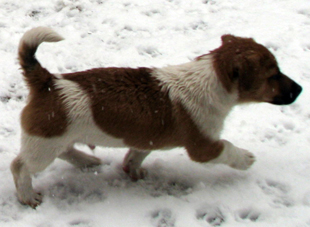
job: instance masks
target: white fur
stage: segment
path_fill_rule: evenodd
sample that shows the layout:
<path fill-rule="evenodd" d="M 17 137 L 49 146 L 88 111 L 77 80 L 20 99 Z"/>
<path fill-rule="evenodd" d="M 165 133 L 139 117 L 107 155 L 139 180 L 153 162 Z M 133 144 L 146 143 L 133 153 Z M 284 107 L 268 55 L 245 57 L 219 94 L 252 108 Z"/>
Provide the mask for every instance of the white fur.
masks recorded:
<path fill-rule="evenodd" d="M 203 134 L 216 140 L 218 140 L 222 129 L 224 120 L 227 115 L 233 106 L 237 104 L 237 93 L 233 94 L 227 92 L 217 76 L 212 64 L 212 56 L 206 55 L 199 60 L 175 66 L 170 66 L 160 69 L 155 70 L 154 76 L 162 82 L 163 88 L 169 90 L 170 99 L 180 101 L 191 115 L 194 121 L 200 129 Z"/>
<path fill-rule="evenodd" d="M 62 37 L 57 33 L 51 29 L 46 27 L 37 27 L 26 32 L 21 39 L 19 48 L 21 48 L 21 45 L 24 43 L 30 47 L 32 48 L 36 47 L 42 43 L 43 42 L 57 42 L 63 40 L 63 37 Z"/>
<path fill-rule="evenodd" d="M 129 176 L 133 179 L 137 180 L 138 179 L 142 179 L 147 175 L 147 171 L 145 169 L 141 168 L 141 165 L 143 161 L 151 152 L 152 151 L 140 151 L 132 149 L 130 149 L 128 153 L 126 155 L 123 161 L 123 166 L 124 170 L 128 171 Z"/>
<path fill-rule="evenodd" d="M 241 170 L 245 170 L 247 169 L 254 163 L 255 159 L 254 155 L 250 152 L 244 149 L 243 149 L 236 147 L 231 143 L 229 141 L 223 140 L 224 148 L 220 156 L 215 159 L 212 160 L 208 163 L 215 163 L 215 164 L 219 163 L 226 164 L 232 167 L 233 168 Z"/>
<path fill-rule="evenodd" d="M 21 147 L 20 156 L 23 161 L 28 167 L 28 171 L 31 173 L 35 173 L 43 170 L 61 153 L 67 151 L 66 142 L 66 138 L 64 137 L 42 138 L 44 137 L 32 136 L 25 132 L 22 132 L 21 143 Z"/>

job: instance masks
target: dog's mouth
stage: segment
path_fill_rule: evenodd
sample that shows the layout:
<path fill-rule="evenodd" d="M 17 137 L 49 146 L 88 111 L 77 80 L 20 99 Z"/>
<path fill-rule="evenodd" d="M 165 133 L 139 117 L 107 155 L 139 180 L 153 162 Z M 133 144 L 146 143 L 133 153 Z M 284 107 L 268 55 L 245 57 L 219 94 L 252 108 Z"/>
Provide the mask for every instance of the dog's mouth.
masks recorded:
<path fill-rule="evenodd" d="M 284 94 L 276 96 L 270 103 L 277 105 L 286 105 L 290 104 L 294 102 L 301 92 L 302 91 L 302 87 L 296 83 L 294 82 L 291 87 L 290 91 L 284 93 Z"/>

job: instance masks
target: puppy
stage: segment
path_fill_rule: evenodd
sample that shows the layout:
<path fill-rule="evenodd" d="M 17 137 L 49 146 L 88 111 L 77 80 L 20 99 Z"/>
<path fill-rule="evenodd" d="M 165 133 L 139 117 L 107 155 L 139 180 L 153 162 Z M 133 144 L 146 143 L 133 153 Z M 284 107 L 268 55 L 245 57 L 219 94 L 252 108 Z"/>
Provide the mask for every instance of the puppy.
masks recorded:
<path fill-rule="evenodd" d="M 278 105 L 291 104 L 301 92 L 302 88 L 296 83 L 280 72 L 275 58 L 267 49 L 250 38 L 243 38 L 227 35 L 222 35 L 222 45 L 208 54 L 197 57 L 194 61 L 179 65 L 160 68 L 97 68 L 85 71 L 65 74 L 53 74 L 42 67 L 35 57 L 36 50 L 42 42 L 57 42 L 64 39 L 50 28 L 38 27 L 25 33 L 19 44 L 18 56 L 25 80 L 30 91 L 27 103 L 21 114 L 21 126 L 22 130 L 20 154 L 13 160 L 11 167 L 19 201 L 34 208 L 42 202 L 42 194 L 33 191 L 31 175 L 45 169 L 57 157 L 67 161 L 80 168 L 100 165 L 101 161 L 95 157 L 74 149 L 75 142 L 110 147 L 128 147 L 129 151 L 124 159 L 123 170 L 136 180 L 144 177 L 146 171 L 139 167 L 151 150 L 184 147 L 192 160 L 201 163 L 223 163 L 240 170 L 247 170 L 255 160 L 254 155 L 246 150 L 236 147 L 228 141 L 220 139 L 224 119 L 236 104 L 252 102 L 266 102 Z"/>

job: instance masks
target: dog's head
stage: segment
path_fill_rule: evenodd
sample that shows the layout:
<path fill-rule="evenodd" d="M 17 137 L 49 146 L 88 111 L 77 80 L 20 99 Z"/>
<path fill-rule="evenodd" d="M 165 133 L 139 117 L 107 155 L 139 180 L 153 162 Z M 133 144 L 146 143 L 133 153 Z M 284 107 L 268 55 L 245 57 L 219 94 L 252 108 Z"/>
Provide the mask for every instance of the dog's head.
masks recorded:
<path fill-rule="evenodd" d="M 225 88 L 230 92 L 237 90 L 240 103 L 249 102 L 266 102 L 278 105 L 285 105 L 294 102 L 303 89 L 295 82 L 282 73 L 279 68 L 276 60 L 272 53 L 266 48 L 264 46 L 257 43 L 252 38 L 243 38 L 230 35 L 222 35 L 222 46 L 211 52 L 214 60 L 214 65 L 216 72 Z"/>

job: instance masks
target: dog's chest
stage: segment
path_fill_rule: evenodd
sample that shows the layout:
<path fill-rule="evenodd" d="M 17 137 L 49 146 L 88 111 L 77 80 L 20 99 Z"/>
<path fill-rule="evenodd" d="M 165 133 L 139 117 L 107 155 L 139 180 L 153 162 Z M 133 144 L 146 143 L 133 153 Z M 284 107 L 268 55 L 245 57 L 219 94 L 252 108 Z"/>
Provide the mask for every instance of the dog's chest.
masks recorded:
<path fill-rule="evenodd" d="M 224 109 L 219 109 L 209 105 L 203 105 L 205 106 L 201 106 L 194 108 L 192 108 L 190 112 L 193 121 L 204 136 L 215 139 L 215 140 L 219 139 L 221 131 L 222 131 L 224 125 L 224 121 L 230 110 L 230 108 Z"/>

